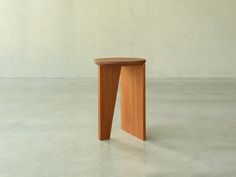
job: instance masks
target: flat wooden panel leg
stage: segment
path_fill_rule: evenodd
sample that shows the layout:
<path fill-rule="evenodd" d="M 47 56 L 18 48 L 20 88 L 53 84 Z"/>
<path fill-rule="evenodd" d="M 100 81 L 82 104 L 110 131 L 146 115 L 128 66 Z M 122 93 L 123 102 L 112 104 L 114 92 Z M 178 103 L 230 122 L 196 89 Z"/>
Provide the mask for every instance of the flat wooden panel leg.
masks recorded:
<path fill-rule="evenodd" d="M 110 138 L 111 129 L 112 125 L 113 115 L 115 107 L 116 98 L 118 86 L 121 67 L 121 66 L 106 65 L 104 66 L 100 65 L 102 66 L 98 66 L 98 118 L 98 138 L 101 140 L 111 139 Z"/>
<path fill-rule="evenodd" d="M 121 128 L 131 134 L 140 139 L 144 140 L 146 139 L 146 135 L 145 114 L 146 116 L 145 109 L 145 64 L 141 65 L 133 66 L 122 66 L 121 71 L 120 85 L 121 95 Z"/>

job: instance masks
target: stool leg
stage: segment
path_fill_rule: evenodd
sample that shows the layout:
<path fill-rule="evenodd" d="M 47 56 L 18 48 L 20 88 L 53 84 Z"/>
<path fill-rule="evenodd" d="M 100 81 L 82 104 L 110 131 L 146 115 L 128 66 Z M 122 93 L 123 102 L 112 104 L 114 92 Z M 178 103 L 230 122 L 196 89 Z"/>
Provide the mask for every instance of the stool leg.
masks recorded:
<path fill-rule="evenodd" d="M 103 140 L 110 139 L 111 128 L 112 126 L 113 115 L 115 107 L 116 98 L 119 80 L 120 72 L 121 70 L 121 66 L 105 65 L 106 66 L 100 65 L 98 69 L 98 139 Z"/>
<path fill-rule="evenodd" d="M 133 66 L 122 66 L 121 71 L 120 85 L 121 97 L 121 128 L 127 132 L 142 140 L 146 139 L 145 110 L 145 64 L 141 65 Z"/>

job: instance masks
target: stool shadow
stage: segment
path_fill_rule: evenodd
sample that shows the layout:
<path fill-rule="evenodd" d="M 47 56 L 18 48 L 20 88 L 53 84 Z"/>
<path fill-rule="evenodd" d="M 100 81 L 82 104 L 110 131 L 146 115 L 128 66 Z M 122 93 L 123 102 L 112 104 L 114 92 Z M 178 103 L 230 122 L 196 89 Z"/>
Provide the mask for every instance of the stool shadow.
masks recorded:
<path fill-rule="evenodd" d="M 161 146 L 170 149 L 176 149 L 174 148 L 181 149 L 185 149 L 198 147 L 202 147 L 199 143 L 207 141 L 203 138 L 207 135 L 203 134 L 205 133 L 199 132 L 196 133 L 196 127 L 191 129 L 192 122 L 186 122 L 188 123 L 180 124 L 181 123 L 175 124 L 162 125 L 147 127 L 147 142 L 153 145 L 157 146 Z"/>

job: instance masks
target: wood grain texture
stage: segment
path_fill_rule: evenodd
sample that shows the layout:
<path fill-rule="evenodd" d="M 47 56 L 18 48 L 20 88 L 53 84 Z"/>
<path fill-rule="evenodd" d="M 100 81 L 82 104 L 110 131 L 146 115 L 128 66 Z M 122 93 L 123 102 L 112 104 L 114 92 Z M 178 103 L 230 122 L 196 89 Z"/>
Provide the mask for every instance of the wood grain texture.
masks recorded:
<path fill-rule="evenodd" d="M 146 123 L 145 96 L 145 64 L 141 64 L 143 65 L 131 66 L 122 66 L 121 71 L 120 81 L 121 103 L 121 128 L 127 132 L 135 136 L 140 139 L 145 140 L 146 140 Z"/>
<path fill-rule="evenodd" d="M 99 66 L 98 69 L 98 137 L 101 141 L 102 140 L 110 139 L 110 135 L 111 131 L 113 117 L 115 106 L 117 92 L 121 68 L 121 66 L 113 65 L 105 65 L 103 66 Z"/>
<path fill-rule="evenodd" d="M 98 65 L 117 65 L 126 66 L 139 65 L 144 64 L 146 60 L 141 58 L 130 58 L 118 57 L 114 57 L 112 58 L 101 58 L 95 59 L 95 63 Z"/>

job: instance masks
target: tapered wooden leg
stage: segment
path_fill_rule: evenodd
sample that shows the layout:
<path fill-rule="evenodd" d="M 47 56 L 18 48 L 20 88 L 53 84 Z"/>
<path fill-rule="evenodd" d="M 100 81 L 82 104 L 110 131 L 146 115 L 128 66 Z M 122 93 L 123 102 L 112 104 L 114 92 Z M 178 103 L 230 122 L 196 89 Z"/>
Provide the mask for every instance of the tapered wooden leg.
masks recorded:
<path fill-rule="evenodd" d="M 119 80 L 120 73 L 121 69 L 121 66 L 108 65 L 102 66 L 103 65 L 99 66 L 98 67 L 98 118 L 98 138 L 101 140 L 111 139 L 110 138 L 111 129 L 112 125 L 113 115 L 115 107 L 116 98 Z"/>
<path fill-rule="evenodd" d="M 121 128 L 127 132 L 135 136 L 140 139 L 144 140 L 146 139 L 145 110 L 145 64 L 141 65 L 131 66 L 122 66 L 121 71 L 120 85 L 121 97 Z"/>

